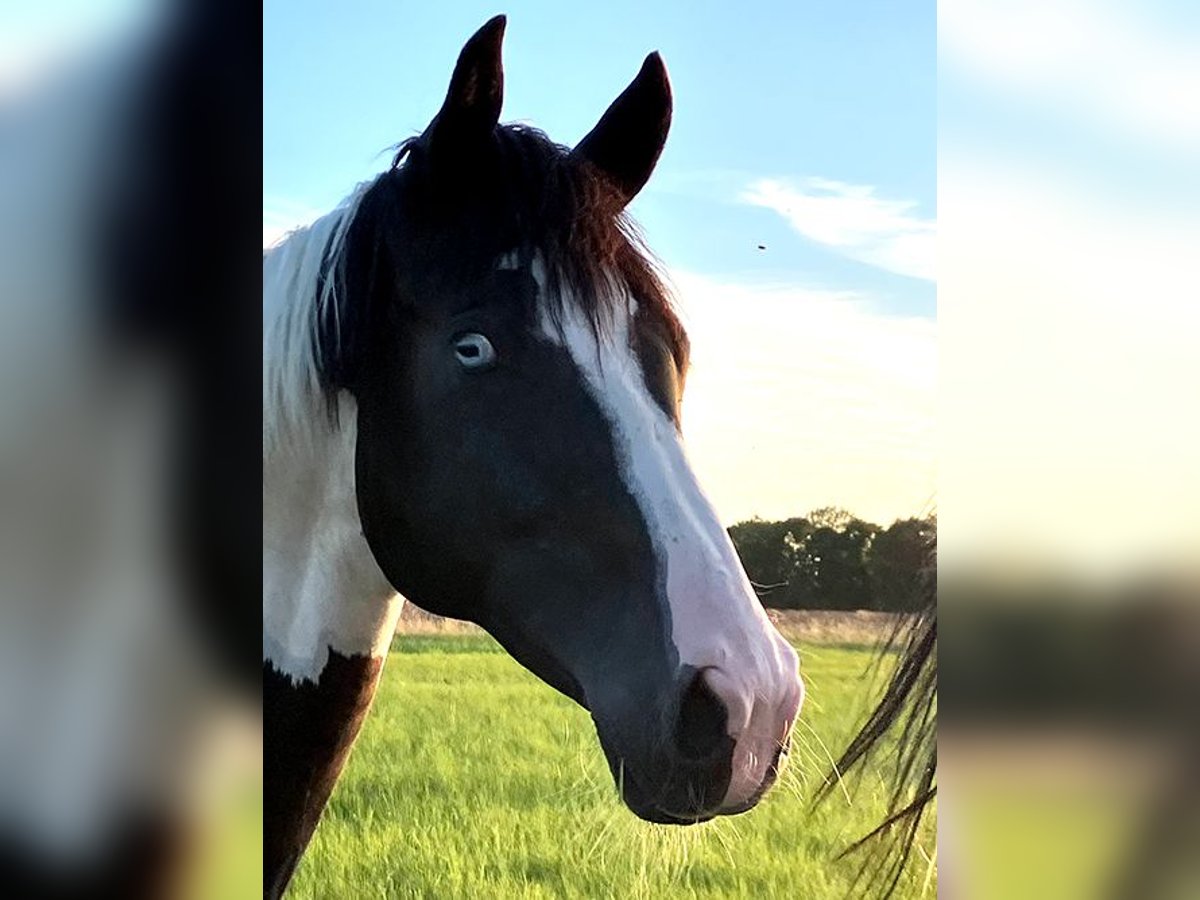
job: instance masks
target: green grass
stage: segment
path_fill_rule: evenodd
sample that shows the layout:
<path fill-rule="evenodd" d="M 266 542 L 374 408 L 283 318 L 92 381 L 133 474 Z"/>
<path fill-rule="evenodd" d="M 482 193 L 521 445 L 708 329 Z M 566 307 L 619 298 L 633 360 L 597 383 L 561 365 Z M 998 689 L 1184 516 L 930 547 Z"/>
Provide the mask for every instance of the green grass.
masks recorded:
<path fill-rule="evenodd" d="M 529 675 L 485 636 L 397 637 L 372 712 L 291 888 L 290 897 L 558 898 L 563 897 L 843 897 L 849 895 L 858 866 L 855 859 L 835 861 L 838 852 L 881 819 L 884 785 L 874 770 L 814 811 L 808 800 L 867 707 L 874 678 L 866 676 L 872 654 L 860 648 L 800 645 L 808 694 L 789 767 L 774 792 L 752 813 L 689 828 L 647 825 L 620 806 L 588 714 Z M 915 865 L 902 884 L 897 897 L 935 896 L 936 885 L 923 854 L 933 855 L 933 827 L 927 822 Z"/>

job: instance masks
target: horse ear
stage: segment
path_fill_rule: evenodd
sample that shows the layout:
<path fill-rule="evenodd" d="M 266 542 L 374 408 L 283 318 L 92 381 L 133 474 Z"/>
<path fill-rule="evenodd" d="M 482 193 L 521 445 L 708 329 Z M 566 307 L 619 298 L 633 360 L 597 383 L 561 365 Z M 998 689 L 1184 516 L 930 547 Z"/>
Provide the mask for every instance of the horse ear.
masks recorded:
<path fill-rule="evenodd" d="M 503 74 L 501 50 L 507 17 L 499 14 L 487 22 L 468 40 L 460 53 L 444 103 L 426 132 L 434 146 L 487 137 L 498 123 L 503 99 Z"/>
<path fill-rule="evenodd" d="M 626 204 L 639 192 L 651 175 L 665 144 L 672 116 L 672 94 L 665 66 L 659 54 L 655 52 L 647 56 L 638 74 L 626 89 L 611 105 L 596 125 L 574 148 L 573 154 L 592 163 L 611 181 Z"/>

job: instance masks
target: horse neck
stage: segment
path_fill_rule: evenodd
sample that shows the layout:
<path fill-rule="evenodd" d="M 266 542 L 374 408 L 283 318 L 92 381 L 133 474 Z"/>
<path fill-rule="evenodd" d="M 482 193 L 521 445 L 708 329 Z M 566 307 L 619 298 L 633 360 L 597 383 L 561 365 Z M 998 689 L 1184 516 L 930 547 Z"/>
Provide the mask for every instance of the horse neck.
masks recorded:
<path fill-rule="evenodd" d="M 344 656 L 385 656 L 402 604 L 379 568 L 367 544 L 357 510 L 354 482 L 354 440 L 356 433 L 356 407 L 352 397 L 341 396 L 336 423 L 314 410 L 308 435 L 264 457 L 263 490 L 263 561 L 264 659 L 295 681 L 318 680 L 332 650 Z"/>
<path fill-rule="evenodd" d="M 379 569 L 362 534 L 354 486 L 355 405 L 349 397 L 341 397 L 336 425 L 318 407 L 302 419 L 306 426 L 264 456 L 263 535 L 264 668 L 263 673 L 264 755 L 264 897 L 281 897 L 300 858 L 310 840 L 365 717 L 376 688 L 401 604 Z"/>

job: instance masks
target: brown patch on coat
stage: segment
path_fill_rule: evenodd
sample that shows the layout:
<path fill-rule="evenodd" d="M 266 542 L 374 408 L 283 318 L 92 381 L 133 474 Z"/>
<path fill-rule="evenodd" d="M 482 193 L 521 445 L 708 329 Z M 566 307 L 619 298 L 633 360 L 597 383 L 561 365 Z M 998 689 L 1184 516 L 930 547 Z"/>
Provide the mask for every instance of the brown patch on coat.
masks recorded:
<path fill-rule="evenodd" d="M 328 661 L 317 682 L 295 682 L 268 661 L 263 663 L 264 737 L 264 897 L 281 897 L 305 848 L 310 841 L 371 704 L 383 665 L 383 658 L 340 654 L 331 649 Z"/>

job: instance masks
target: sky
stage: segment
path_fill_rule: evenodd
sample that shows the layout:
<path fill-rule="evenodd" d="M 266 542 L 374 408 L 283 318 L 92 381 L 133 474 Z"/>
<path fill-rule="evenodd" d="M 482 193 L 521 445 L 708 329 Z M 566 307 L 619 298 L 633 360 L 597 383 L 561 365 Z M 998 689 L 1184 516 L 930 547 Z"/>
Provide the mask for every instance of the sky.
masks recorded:
<path fill-rule="evenodd" d="M 568 145 L 585 133 L 653 48 L 663 52 L 675 89 L 676 118 L 659 170 L 631 208 L 670 274 L 696 352 L 684 412 L 691 455 L 723 518 L 779 517 L 837 504 L 881 523 L 937 506 L 940 566 L 1003 547 L 1101 572 L 1164 558 L 1200 560 L 1200 481 L 1194 459 L 1200 436 L 1200 360 L 1195 351 L 1200 295 L 1200 6 L 1186 0 L 944 0 L 933 3 L 609 4 L 603 6 L 283 2 L 264 4 L 263 246 L 326 210 L 386 165 L 389 147 L 422 129 L 440 104 L 460 44 L 493 13 L 507 12 L 505 120 L 532 122 Z M 48 0 L 8 5 L 0 15 L 0 97 L 97 32 L 154 0 Z"/>
<path fill-rule="evenodd" d="M 939 388 L 939 565 L 968 564 L 988 556 L 1102 576 L 1156 569 L 1192 569 L 1200 559 L 1200 353 L 1200 166 L 1200 5 L 1182 0 L 1152 0 L 1137 4 L 1100 0 L 944 0 L 938 6 Z"/>
<path fill-rule="evenodd" d="M 441 104 L 458 51 L 475 29 L 497 12 L 506 12 L 504 120 L 531 123 L 566 145 L 582 137 L 637 71 L 646 53 L 658 49 L 667 64 L 676 98 L 672 130 L 658 169 L 630 210 L 667 269 L 695 350 L 683 415 L 689 453 L 723 520 L 786 517 L 832 504 L 884 523 L 929 510 L 934 492 L 936 86 L 934 6 L 927 2 L 757 4 L 743 9 L 719 3 L 515 3 L 269 2 L 264 4 L 264 245 L 336 204 L 354 185 L 385 168 L 393 144 L 422 130 Z"/>

